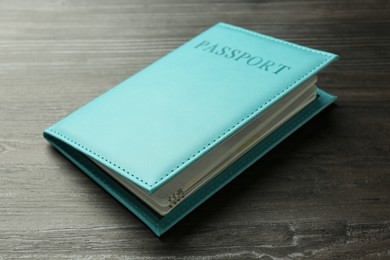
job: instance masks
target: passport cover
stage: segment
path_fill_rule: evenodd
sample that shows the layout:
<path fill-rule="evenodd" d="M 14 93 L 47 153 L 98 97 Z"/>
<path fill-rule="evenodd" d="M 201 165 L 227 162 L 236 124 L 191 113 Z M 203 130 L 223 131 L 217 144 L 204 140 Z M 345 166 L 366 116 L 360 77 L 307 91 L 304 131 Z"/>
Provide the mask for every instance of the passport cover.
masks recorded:
<path fill-rule="evenodd" d="M 304 47 L 220 22 L 191 40 L 76 111 L 44 131 L 44 137 L 58 150 L 144 222 L 156 235 L 160 236 L 176 223 L 315 115 L 334 101 L 335 97 L 319 89 L 317 99 L 204 186 L 182 202 L 164 217 L 160 216 L 99 168 L 88 157 L 92 158 L 148 192 L 152 193 L 200 158 L 231 136 L 291 91 L 316 74 L 336 59 L 337 55 Z"/>

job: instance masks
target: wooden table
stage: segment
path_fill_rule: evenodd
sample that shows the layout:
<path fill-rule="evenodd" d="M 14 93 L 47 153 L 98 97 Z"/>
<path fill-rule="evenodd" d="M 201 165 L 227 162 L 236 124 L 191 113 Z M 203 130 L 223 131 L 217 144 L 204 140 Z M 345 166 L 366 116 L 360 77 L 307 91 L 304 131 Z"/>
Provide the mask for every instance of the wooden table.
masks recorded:
<path fill-rule="evenodd" d="M 0 258 L 34 258 L 38 259 L 71 258 L 103 259 L 110 258 L 131 258 L 140 259 L 188 257 L 194 259 L 259 258 L 263 259 L 316 258 L 335 259 L 358 258 L 390 258 L 390 6 L 389 1 L 262 1 L 258 3 L 250 1 L 196 1 L 192 3 L 181 1 L 67 1 L 1 0 L 0 8 Z M 42 137 L 43 130 L 79 107 L 106 91 L 181 44 L 219 21 L 230 23 L 301 44 L 339 54 L 342 59 L 320 75 L 320 86 L 339 97 L 337 104 L 326 110 L 288 139 L 159 239 L 137 218 L 57 152 Z"/>

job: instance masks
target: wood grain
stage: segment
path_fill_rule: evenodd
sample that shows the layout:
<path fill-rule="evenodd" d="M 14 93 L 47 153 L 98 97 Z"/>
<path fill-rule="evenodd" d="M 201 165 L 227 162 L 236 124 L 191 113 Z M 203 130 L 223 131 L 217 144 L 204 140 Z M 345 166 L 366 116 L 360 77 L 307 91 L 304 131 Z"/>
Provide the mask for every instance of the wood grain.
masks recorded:
<path fill-rule="evenodd" d="M 390 259 L 390 42 L 390 1 L 193 1 L 95 1 L 58 0 L 54 1 L 2 0 L 0 4 L 0 259 L 34 258 L 39 259 L 68 258 L 85 259 L 127 258 L 140 259 L 227 259 L 259 258 L 264 259 L 320 258 L 325 259 Z M 220 20 L 305 45 L 339 54 L 342 59 L 320 75 L 320 86 L 338 96 L 337 104 L 324 112 L 275 149 L 162 237 L 158 238 L 135 217 L 46 143 L 41 136 L 44 129 L 95 97 L 103 93 L 184 42 Z"/>

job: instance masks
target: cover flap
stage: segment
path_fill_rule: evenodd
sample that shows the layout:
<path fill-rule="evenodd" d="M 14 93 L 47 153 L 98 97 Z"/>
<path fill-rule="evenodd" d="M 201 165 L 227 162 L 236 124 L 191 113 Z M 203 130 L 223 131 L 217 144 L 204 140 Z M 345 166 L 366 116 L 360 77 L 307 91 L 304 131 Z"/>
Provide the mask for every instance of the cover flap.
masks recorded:
<path fill-rule="evenodd" d="M 234 133 L 290 91 L 336 59 L 336 55 L 303 47 L 226 24 L 220 23 L 199 35 L 164 57 L 73 113 L 45 131 L 46 135 L 50 135 L 66 143 L 81 152 L 91 157 L 148 191 L 153 192 L 176 175 Z"/>

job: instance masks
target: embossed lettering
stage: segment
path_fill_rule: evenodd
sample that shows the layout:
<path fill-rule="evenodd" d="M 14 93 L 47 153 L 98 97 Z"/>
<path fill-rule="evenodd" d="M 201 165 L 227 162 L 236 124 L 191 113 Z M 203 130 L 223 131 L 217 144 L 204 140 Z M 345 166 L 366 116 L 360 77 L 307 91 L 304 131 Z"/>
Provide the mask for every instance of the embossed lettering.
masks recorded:
<path fill-rule="evenodd" d="M 267 61 L 258 67 L 260 69 L 264 68 L 265 71 L 270 71 L 267 69 L 270 69 L 268 68 L 275 65 L 275 62 L 269 60 Z"/>
<path fill-rule="evenodd" d="M 195 46 L 195 48 L 201 47 L 202 46 L 206 46 L 210 44 L 208 41 L 202 41 L 202 42 Z"/>
<path fill-rule="evenodd" d="M 261 63 L 262 63 L 263 59 L 260 57 L 253 57 L 249 59 L 248 58 L 247 64 L 251 66 L 255 66 Z"/>
<path fill-rule="evenodd" d="M 229 51 L 230 49 L 231 51 L 231 48 L 226 46 L 222 48 L 221 49 L 219 52 L 215 52 L 216 55 L 225 55 L 225 53 Z"/>
<path fill-rule="evenodd" d="M 240 56 L 235 59 L 237 61 L 239 61 L 241 59 L 247 59 L 251 57 L 252 56 L 248 53 L 244 52 L 244 53 L 240 55 Z"/>
<path fill-rule="evenodd" d="M 214 44 L 216 45 L 209 46 L 203 49 L 205 51 L 210 51 L 208 52 L 212 53 L 217 49 L 218 45 L 219 44 Z"/>
<path fill-rule="evenodd" d="M 256 66 L 260 70 L 271 73 L 275 75 L 279 75 L 292 69 L 292 67 L 281 63 L 278 63 L 272 60 L 268 59 L 264 59 L 264 58 L 239 49 L 235 49 L 231 47 L 221 45 L 217 43 L 212 43 L 206 40 L 203 40 L 194 46 L 194 48 L 209 53 L 217 55 L 223 57 L 227 59 L 232 59 L 238 63 L 245 64 L 252 67 Z M 261 51 L 261 49 L 258 50 Z"/>
<path fill-rule="evenodd" d="M 240 53 L 242 52 L 239 50 L 235 50 L 237 49 L 233 50 L 232 51 L 230 54 L 231 55 L 227 55 L 223 56 L 230 59 L 231 58 L 233 58 Z"/>
<path fill-rule="evenodd" d="M 276 75 L 280 72 L 286 69 L 289 70 L 292 68 L 286 65 L 280 64 L 277 66 L 281 67 L 273 73 L 275 74 L 276 74 Z"/>

